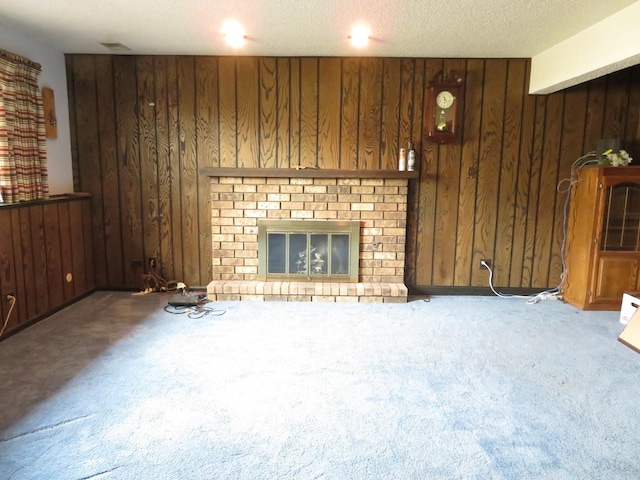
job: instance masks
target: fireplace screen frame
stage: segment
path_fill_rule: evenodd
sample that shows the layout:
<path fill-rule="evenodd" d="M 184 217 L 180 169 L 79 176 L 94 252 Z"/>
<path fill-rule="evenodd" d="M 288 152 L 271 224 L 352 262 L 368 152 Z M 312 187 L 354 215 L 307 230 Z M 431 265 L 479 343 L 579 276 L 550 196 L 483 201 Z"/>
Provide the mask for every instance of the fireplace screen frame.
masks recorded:
<path fill-rule="evenodd" d="M 261 281 L 284 280 L 293 281 L 348 282 L 357 283 L 359 271 L 360 243 L 360 235 L 361 221 L 344 221 L 288 220 L 284 219 L 266 220 L 260 219 L 258 223 L 258 272 L 257 279 Z M 333 234 L 349 235 L 349 257 L 347 274 L 315 274 L 311 273 L 304 275 L 297 273 L 268 273 L 267 263 L 269 246 L 268 242 L 269 234 L 287 234 L 286 248 L 287 252 L 284 257 L 289 257 L 288 252 L 289 245 L 288 234 L 307 234 L 307 246 L 311 235 L 325 234 L 329 237 Z M 285 272 L 289 272 L 291 268 L 285 268 Z M 331 271 L 329 265 L 327 272 Z"/>

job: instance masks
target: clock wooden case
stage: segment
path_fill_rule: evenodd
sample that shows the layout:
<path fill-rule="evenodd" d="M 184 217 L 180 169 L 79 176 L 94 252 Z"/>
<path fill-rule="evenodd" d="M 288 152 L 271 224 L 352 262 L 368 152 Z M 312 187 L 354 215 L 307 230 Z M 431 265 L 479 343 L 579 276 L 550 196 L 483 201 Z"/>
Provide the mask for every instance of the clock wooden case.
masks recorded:
<path fill-rule="evenodd" d="M 441 144 L 452 143 L 456 141 L 461 120 L 460 99 L 464 80 L 454 70 L 447 73 L 440 71 L 432 79 L 427 90 L 425 112 L 425 132 L 428 140 Z"/>

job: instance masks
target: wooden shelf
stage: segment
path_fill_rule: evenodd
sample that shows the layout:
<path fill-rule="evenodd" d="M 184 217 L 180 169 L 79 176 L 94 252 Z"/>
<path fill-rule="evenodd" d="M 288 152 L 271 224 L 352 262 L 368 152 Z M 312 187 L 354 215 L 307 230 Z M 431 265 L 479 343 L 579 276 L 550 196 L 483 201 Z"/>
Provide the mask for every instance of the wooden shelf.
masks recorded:
<path fill-rule="evenodd" d="M 293 168 L 240 168 L 212 167 L 210 168 L 201 168 L 199 171 L 200 175 L 212 177 L 258 177 L 281 178 L 349 178 L 372 179 L 414 179 L 419 178 L 419 171 L 379 170 L 356 170 L 303 168 L 299 169 Z"/>
<path fill-rule="evenodd" d="M 77 192 L 75 193 L 62 194 L 56 195 L 52 195 L 47 198 L 27 201 L 21 202 L 12 202 L 14 203 L 6 202 L 0 203 L 0 208 L 9 208 L 28 207 L 36 205 L 42 205 L 59 202 L 81 199 L 93 196 L 92 194 L 84 192 Z"/>

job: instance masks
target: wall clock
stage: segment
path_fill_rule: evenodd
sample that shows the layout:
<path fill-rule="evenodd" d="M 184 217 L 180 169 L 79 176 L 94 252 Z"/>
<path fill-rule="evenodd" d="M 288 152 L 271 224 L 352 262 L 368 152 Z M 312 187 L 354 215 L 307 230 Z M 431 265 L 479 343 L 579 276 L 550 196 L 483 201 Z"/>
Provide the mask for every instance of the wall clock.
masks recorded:
<path fill-rule="evenodd" d="M 432 79 L 427 90 L 425 113 L 425 131 L 427 139 L 434 142 L 442 144 L 455 142 L 461 121 L 460 101 L 459 101 L 462 90 L 463 80 L 455 71 L 451 71 L 445 74 L 441 70 Z"/>

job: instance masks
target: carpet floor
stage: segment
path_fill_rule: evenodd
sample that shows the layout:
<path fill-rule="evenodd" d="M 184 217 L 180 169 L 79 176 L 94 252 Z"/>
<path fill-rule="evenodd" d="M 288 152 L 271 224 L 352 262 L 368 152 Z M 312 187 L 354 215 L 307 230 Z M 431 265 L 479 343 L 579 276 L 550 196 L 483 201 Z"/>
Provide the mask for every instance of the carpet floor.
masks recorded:
<path fill-rule="evenodd" d="M 440 297 L 403 304 L 373 304 L 222 302 L 208 304 L 225 314 L 196 318 L 164 312 L 167 297 L 160 293 L 139 297 L 123 292 L 98 292 L 0 343 L 0 479 L 13 479 L 635 479 L 640 478 L 640 356 L 615 340 L 622 329 L 617 312 L 583 312 L 555 300 L 528 306 L 523 300 L 488 297 Z"/>

